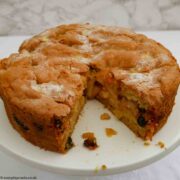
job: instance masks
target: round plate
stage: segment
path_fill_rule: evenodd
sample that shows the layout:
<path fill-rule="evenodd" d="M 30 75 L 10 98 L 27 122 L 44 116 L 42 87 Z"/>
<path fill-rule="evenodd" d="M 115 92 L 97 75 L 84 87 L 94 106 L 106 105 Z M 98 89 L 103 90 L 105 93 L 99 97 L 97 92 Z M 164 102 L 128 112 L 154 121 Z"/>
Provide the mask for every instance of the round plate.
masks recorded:
<path fill-rule="evenodd" d="M 180 130 L 179 132 L 180 124 L 180 92 L 176 97 L 176 103 L 166 125 L 155 135 L 149 146 L 144 146 L 144 142 L 133 134 L 127 127 L 113 116 L 108 110 L 104 108 L 102 104 L 95 100 L 88 101 L 83 110 L 75 129 L 72 137 L 75 144 L 75 147 L 71 149 L 68 153 L 64 155 L 44 150 L 31 144 L 22 138 L 12 127 L 7 118 L 3 103 L 4 102 L 0 101 L 0 112 L 1 116 L 0 121 L 0 146 L 3 151 L 8 153 L 19 159 L 24 161 L 33 166 L 58 173 L 72 175 L 102 175 L 120 173 L 142 167 L 151 163 L 161 158 L 170 152 L 179 145 L 180 139 Z M 83 147 L 83 140 L 81 137 L 82 133 L 91 131 L 94 132 L 99 146 L 95 151 L 91 151 Z M 107 137 L 105 133 L 105 128 L 113 128 L 119 133 L 112 137 Z M 100 120 L 100 115 L 105 112 L 107 112 L 111 115 L 111 119 L 107 121 Z M 161 148 L 156 144 L 160 141 L 164 142 L 166 148 Z M 103 170 L 101 165 L 106 165 L 107 169 Z"/>

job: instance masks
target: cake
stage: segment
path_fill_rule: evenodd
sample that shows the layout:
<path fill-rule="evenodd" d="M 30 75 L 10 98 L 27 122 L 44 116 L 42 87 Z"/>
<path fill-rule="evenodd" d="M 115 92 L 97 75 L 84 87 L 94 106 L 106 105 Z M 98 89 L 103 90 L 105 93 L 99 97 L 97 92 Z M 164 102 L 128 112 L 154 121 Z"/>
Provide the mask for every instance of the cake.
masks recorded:
<path fill-rule="evenodd" d="M 138 136 L 145 140 L 151 140 L 153 136 L 166 122 L 174 104 L 175 98 L 180 81 L 180 70 L 176 60 L 169 51 L 159 43 L 142 35 L 125 28 L 98 25 L 82 24 L 71 24 L 69 25 L 62 25 L 45 31 L 23 42 L 19 49 L 19 51 L 0 61 L 0 95 L 4 103 L 8 117 L 13 127 L 27 140 L 33 144 L 45 149 L 57 152 L 64 153 L 73 146 L 71 135 L 86 100 L 91 99 L 97 99 L 102 103 L 121 121 Z"/>

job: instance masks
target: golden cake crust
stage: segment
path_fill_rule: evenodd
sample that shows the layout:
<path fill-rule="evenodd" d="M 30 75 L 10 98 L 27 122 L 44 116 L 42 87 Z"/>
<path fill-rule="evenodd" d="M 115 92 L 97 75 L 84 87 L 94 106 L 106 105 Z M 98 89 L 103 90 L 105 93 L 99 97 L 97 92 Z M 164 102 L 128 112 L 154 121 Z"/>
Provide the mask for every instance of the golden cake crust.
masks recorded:
<path fill-rule="evenodd" d="M 118 27 L 97 26 L 86 24 L 82 25 L 76 24 L 70 25 L 63 25 L 53 28 L 42 33 L 29 40 L 27 40 L 20 46 L 20 53 L 24 50 L 33 51 L 42 51 L 45 55 L 54 56 L 54 55 L 61 56 L 66 56 L 76 59 L 76 56 L 78 62 L 89 64 L 97 69 L 105 70 L 109 69 L 109 73 L 113 74 L 115 79 L 119 80 L 129 88 L 134 90 L 140 95 L 142 99 L 156 109 L 161 106 L 164 111 L 168 110 L 164 106 L 164 101 L 171 102 L 170 100 L 176 92 L 180 80 L 179 69 L 175 59 L 169 51 L 159 43 L 150 39 L 143 35 L 135 33 L 129 29 Z M 49 45 L 59 50 L 58 52 L 52 48 L 54 50 L 50 50 Z M 64 46 L 59 48 L 58 46 Z"/>
<path fill-rule="evenodd" d="M 13 54 L 0 62 L 0 95 L 7 105 L 11 110 L 11 105 L 27 113 L 31 112 L 34 117 L 45 116 L 47 121 L 51 121 L 54 116 L 66 118 L 70 115 L 73 108 L 84 92 L 87 87 L 88 81 L 93 77 L 106 88 L 111 87 L 111 83 L 116 84 L 119 89 L 117 93 L 121 93 L 127 99 L 135 102 L 148 109 L 156 117 L 156 121 L 162 120 L 150 136 L 152 136 L 166 122 L 167 118 L 171 111 L 174 104 L 174 101 L 180 81 L 180 71 L 175 59 L 169 51 L 159 43 L 150 39 L 143 35 L 135 33 L 129 29 L 117 27 L 98 26 L 87 24 L 73 24 L 69 25 L 62 25 L 45 31 L 23 42 L 19 49 L 19 53 Z M 48 145 L 41 146 L 48 149 Z M 144 138 L 147 135 L 139 135 Z M 59 151 L 57 147 L 53 150 Z"/>

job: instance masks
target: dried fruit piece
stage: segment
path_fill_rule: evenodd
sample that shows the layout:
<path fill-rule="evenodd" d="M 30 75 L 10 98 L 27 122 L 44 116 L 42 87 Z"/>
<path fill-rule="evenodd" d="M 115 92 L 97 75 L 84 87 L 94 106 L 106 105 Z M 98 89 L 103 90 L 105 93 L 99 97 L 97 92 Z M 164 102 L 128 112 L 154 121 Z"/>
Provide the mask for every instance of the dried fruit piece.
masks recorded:
<path fill-rule="evenodd" d="M 96 140 L 96 138 L 92 139 L 85 139 L 83 145 L 90 150 L 95 150 L 98 146 Z"/>
<path fill-rule="evenodd" d="M 145 113 L 146 111 L 147 110 L 143 108 L 139 108 L 139 112 L 141 113 Z"/>
<path fill-rule="evenodd" d="M 14 119 L 17 124 L 25 131 L 28 131 L 29 129 L 26 125 L 19 120 L 15 115 L 14 118 Z"/>
<path fill-rule="evenodd" d="M 137 121 L 139 125 L 139 126 L 144 127 L 147 125 L 147 122 L 144 117 L 140 115 L 137 120 Z"/>
<path fill-rule="evenodd" d="M 102 115 L 101 113 L 100 119 L 103 120 L 109 120 L 111 118 L 109 114 L 107 113 L 103 113 Z"/>
<path fill-rule="evenodd" d="M 35 128 L 39 131 L 43 131 L 43 126 L 41 124 L 37 124 L 35 121 L 33 124 Z"/>
<path fill-rule="evenodd" d="M 87 89 L 88 88 L 84 89 L 83 94 L 84 97 L 87 97 L 87 91 L 88 93 Z"/>
<path fill-rule="evenodd" d="M 95 149 L 98 147 L 96 139 L 94 135 L 95 134 L 91 132 L 87 132 L 82 134 L 82 138 L 85 139 L 83 145 L 90 150 L 94 150 Z"/>
<path fill-rule="evenodd" d="M 55 116 L 54 119 L 54 127 L 58 129 L 61 129 L 62 125 L 62 122 L 60 118 Z"/>
<path fill-rule="evenodd" d="M 100 83 L 97 81 L 95 81 L 94 85 L 98 87 L 102 87 L 101 83 Z"/>
<path fill-rule="evenodd" d="M 65 149 L 67 150 L 71 149 L 74 145 L 74 144 L 71 137 L 68 137 L 68 140 L 67 140 Z"/>
<path fill-rule="evenodd" d="M 115 129 L 110 128 L 106 128 L 105 131 L 107 136 L 110 137 L 111 137 L 117 134 L 117 131 L 113 130 Z"/>

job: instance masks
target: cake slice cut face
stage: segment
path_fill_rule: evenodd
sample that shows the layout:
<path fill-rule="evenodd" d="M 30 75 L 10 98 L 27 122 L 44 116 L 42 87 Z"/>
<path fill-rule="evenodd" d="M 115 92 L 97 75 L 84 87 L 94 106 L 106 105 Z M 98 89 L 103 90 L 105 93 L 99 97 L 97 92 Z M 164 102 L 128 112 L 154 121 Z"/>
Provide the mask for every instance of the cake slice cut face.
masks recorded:
<path fill-rule="evenodd" d="M 22 44 L 19 50 L 19 53 L 13 54 L 0 62 L 0 95 L 4 102 L 8 117 L 13 126 L 25 139 L 38 146 L 48 150 L 64 153 L 73 146 L 71 136 L 79 115 L 85 103 L 86 99 L 96 99 L 103 103 L 115 116 L 132 130 L 135 134 L 143 139 L 152 139 L 153 135 L 164 125 L 173 107 L 175 98 L 180 81 L 180 74 L 179 67 L 171 53 L 160 44 L 146 37 L 125 28 L 102 26 L 97 26 L 86 24 L 72 24 L 70 25 L 63 25 L 53 28 L 33 37 Z"/>

